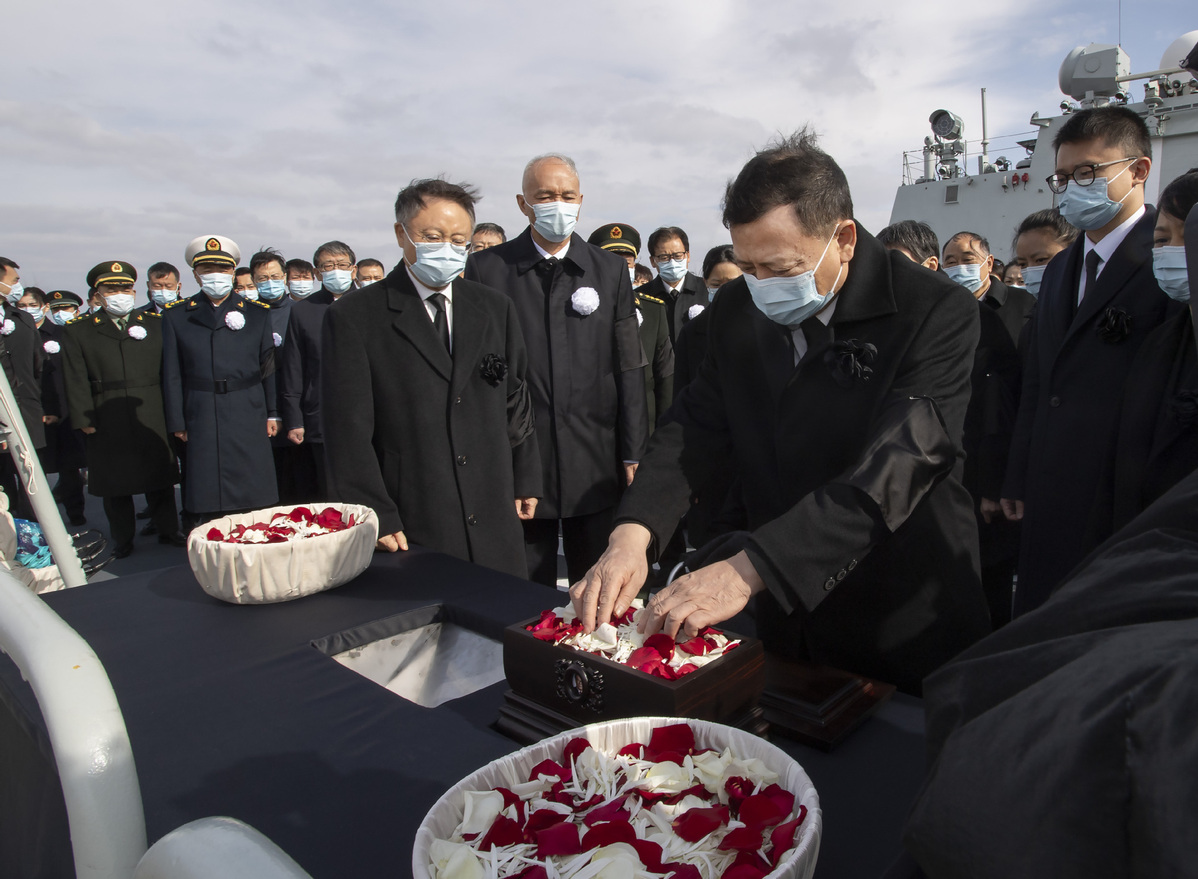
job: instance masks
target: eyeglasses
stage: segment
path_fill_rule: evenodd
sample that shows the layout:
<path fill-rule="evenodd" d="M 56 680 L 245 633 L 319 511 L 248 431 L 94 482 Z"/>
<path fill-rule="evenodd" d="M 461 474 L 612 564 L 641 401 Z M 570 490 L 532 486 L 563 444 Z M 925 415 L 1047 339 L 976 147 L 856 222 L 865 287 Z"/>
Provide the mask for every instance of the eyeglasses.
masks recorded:
<path fill-rule="evenodd" d="M 1060 194 L 1065 191 L 1068 183 L 1071 179 L 1080 186 L 1088 186 L 1092 184 L 1098 175 L 1096 170 L 1123 162 L 1134 161 L 1141 157 L 1128 157 L 1123 159 L 1100 163 L 1093 163 L 1080 165 L 1070 174 L 1055 174 L 1046 178 L 1049 187 L 1052 192 Z"/>
<path fill-rule="evenodd" d="M 657 262 L 672 261 L 680 261 L 686 258 L 686 252 L 677 252 L 675 253 L 666 253 L 658 254 L 653 257 Z"/>
<path fill-rule="evenodd" d="M 438 234 L 416 233 L 410 236 L 413 242 L 438 244 L 443 243 L 445 239 Z M 466 247 L 470 246 L 470 239 L 463 235 L 455 235 L 449 237 L 449 242 L 455 246 Z"/>
<path fill-rule="evenodd" d="M 322 272 L 330 272 L 336 270 L 348 271 L 353 268 L 353 263 L 346 261 L 334 263 L 323 263 L 317 266 L 317 269 Z"/>

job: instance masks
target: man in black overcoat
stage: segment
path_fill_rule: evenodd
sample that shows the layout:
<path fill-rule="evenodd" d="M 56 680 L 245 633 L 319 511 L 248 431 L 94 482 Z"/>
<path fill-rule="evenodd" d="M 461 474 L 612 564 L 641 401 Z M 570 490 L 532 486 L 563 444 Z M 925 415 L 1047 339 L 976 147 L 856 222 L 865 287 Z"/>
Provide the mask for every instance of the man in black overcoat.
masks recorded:
<path fill-rule="evenodd" d="M 951 279 L 967 287 L 979 302 L 995 312 L 1001 320 L 1016 347 L 1024 328 L 1036 308 L 1036 298 L 1026 289 L 1008 286 L 992 274 L 995 260 L 990 250 L 990 243 L 977 232 L 962 231 L 953 235 L 944 245 L 941 267 Z"/>
<path fill-rule="evenodd" d="M 269 437 L 277 433 L 274 347 L 268 305 L 232 293 L 233 273 L 241 254 L 235 243 L 222 236 L 200 236 L 187 247 L 185 257 L 202 291 L 169 307 L 163 319 L 163 383 L 168 430 L 187 444 L 184 479 L 187 520 L 192 527 L 219 515 L 272 506 L 278 499 Z"/>
<path fill-rule="evenodd" d="M 1061 192 L 1061 216 L 1085 232 L 1049 263 L 1042 280 L 1037 311 L 1029 329 L 1020 404 L 1012 440 L 1002 502 L 1006 517 L 1023 523 L 1014 612 L 1020 614 L 1037 607 L 1094 546 L 1089 524 L 1113 436 L 1125 381 L 1140 344 L 1165 319 L 1169 301 L 1153 277 L 1151 250 L 1156 211 L 1144 203 L 1144 186 L 1151 168 L 1151 144 L 1143 120 L 1126 108 L 1112 106 L 1075 112 L 1055 135 L 1056 171 L 1049 184 Z"/>
<path fill-rule="evenodd" d="M 666 307 L 670 343 L 675 346 L 682 327 L 689 322 L 692 307 L 697 305 L 706 307 L 709 300 L 707 289 L 703 279 L 689 271 L 689 240 L 686 232 L 679 227 L 671 226 L 658 228 L 648 238 L 648 249 L 651 264 L 658 272 L 657 276 L 635 291 L 662 301 Z"/>
<path fill-rule="evenodd" d="M 87 283 L 102 304 L 102 309 L 69 322 L 62 335 L 62 361 L 66 399 L 71 424 L 84 433 L 89 476 L 88 492 L 102 498 L 116 555 L 119 559 L 132 552 L 135 529 L 134 494 L 145 494 L 160 543 L 186 544 L 179 531 L 174 495 L 178 472 L 167 434 L 162 395 L 162 317 L 133 309 L 136 269 L 121 260 L 98 264 L 88 274 Z"/>
<path fill-rule="evenodd" d="M 602 551 L 620 493 L 632 480 L 649 432 L 643 373 L 645 358 L 638 332 L 633 293 L 626 262 L 573 234 L 582 198 L 575 163 L 563 155 L 538 156 L 527 164 L 517 204 L 532 224 L 515 239 L 471 255 L 465 276 L 505 293 L 513 301 L 529 354 L 529 383 L 541 456 L 544 493 L 533 521 L 524 523 L 530 580 L 552 586 L 556 583 L 559 526 L 570 579 L 581 577 Z"/>
<path fill-rule="evenodd" d="M 588 627 L 626 609 L 645 579 L 644 548 L 667 539 L 692 494 L 730 459 L 736 464 L 749 529 L 728 548 L 729 557 L 684 576 L 650 600 L 645 632 L 693 633 L 738 613 L 756 593 L 758 630 L 770 652 L 850 669 L 918 692 L 923 677 L 989 631 L 978 572 L 977 537 L 970 497 L 962 485 L 962 434 L 978 332 L 978 306 L 966 291 L 879 244 L 852 220 L 852 201 L 844 174 L 805 131 L 755 156 L 728 187 L 724 215 L 744 277 L 723 285 L 710 308 L 708 356 L 653 437 L 636 481 L 624 498 L 607 551 L 585 580 L 572 586 L 572 597 Z"/>
<path fill-rule="evenodd" d="M 327 307 L 323 328 L 322 385 L 324 428 L 330 490 L 336 500 L 373 507 L 379 519 L 381 550 L 407 550 L 409 541 L 523 578 L 527 575 L 521 520 L 531 518 L 541 491 L 541 469 L 526 378 L 528 363 L 515 307 L 505 295 L 461 278 L 474 222 L 474 192 L 438 178 L 414 182 L 397 195 L 395 234 L 404 254 L 401 263 L 385 278 Z"/>

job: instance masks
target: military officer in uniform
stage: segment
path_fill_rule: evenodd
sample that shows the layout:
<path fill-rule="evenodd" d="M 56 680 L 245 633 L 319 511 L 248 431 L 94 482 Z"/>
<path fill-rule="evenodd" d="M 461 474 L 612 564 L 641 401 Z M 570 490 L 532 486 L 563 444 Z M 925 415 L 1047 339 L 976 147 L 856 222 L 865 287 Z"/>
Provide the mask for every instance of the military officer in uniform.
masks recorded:
<path fill-rule="evenodd" d="M 278 497 L 269 438 L 277 432 L 274 345 L 268 303 L 248 300 L 232 292 L 234 273 L 241 256 L 237 244 L 224 236 L 199 236 L 186 247 L 185 258 L 202 292 L 170 306 L 163 317 L 163 386 L 168 430 L 187 444 L 185 471 L 185 522 L 192 527 L 219 515 L 274 505 Z"/>
<path fill-rule="evenodd" d="M 666 304 L 664 300 L 634 289 L 640 337 L 649 367 L 645 369 L 645 381 L 650 433 L 671 402 L 674 367 L 674 353 L 669 334 Z M 609 224 L 596 229 L 588 239 L 589 243 L 624 258 L 628 264 L 630 279 L 635 289 L 635 266 L 641 243 L 640 236 L 636 229 L 626 224 Z"/>
<path fill-rule="evenodd" d="M 174 496 L 178 472 L 168 439 L 161 386 L 162 352 L 162 322 L 159 316 L 133 311 L 136 270 L 124 261 L 108 261 L 95 266 L 87 275 L 88 286 L 102 304 L 100 311 L 71 320 L 61 336 L 65 396 L 71 424 L 85 433 L 90 493 L 102 497 L 116 556 L 122 559 L 133 551 L 135 516 L 133 494 L 146 494 L 160 542 L 184 547 L 186 541 L 179 531 Z"/>

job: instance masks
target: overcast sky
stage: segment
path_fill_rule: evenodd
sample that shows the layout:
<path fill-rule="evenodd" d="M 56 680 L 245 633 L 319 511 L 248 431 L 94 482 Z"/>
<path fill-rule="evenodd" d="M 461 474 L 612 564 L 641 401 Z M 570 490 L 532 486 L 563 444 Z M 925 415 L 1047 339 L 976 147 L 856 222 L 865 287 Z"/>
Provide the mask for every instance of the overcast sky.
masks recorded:
<path fill-rule="evenodd" d="M 708 247 L 730 240 L 718 221 L 722 186 L 771 135 L 810 123 L 849 175 L 859 220 L 873 232 L 887 223 L 904 151 L 921 147 L 930 111 L 945 106 L 964 118 L 968 140 L 980 139 L 979 88 L 986 86 L 993 155 L 1023 156 L 1013 136 L 1028 136 L 1032 111 L 1054 116 L 1062 98 L 1055 83 L 1060 62 L 1074 45 L 1117 41 L 1117 0 L 1020 0 L 991 4 L 985 20 L 970 6 L 914 0 L 616 2 L 387 2 L 383 0 L 232 2 L 38 0 L 6 4 L 0 71 L 0 253 L 19 262 L 24 283 L 85 292 L 84 275 L 97 262 L 125 258 L 141 270 L 161 259 L 182 267 L 185 244 L 197 235 L 228 234 L 248 256 L 263 244 L 309 259 L 318 243 L 337 238 L 390 266 L 398 260 L 390 207 L 399 188 L 412 178 L 443 174 L 481 188 L 478 216 L 518 233 L 526 224 L 514 205 L 522 166 L 534 154 L 555 150 L 575 157 L 584 194 L 579 233 L 616 221 L 629 222 L 646 235 L 660 224 L 688 229 L 696 263 Z M 1154 69 L 1171 40 L 1198 25 L 1191 0 L 1127 1 L 1121 33 L 1135 72 Z"/>

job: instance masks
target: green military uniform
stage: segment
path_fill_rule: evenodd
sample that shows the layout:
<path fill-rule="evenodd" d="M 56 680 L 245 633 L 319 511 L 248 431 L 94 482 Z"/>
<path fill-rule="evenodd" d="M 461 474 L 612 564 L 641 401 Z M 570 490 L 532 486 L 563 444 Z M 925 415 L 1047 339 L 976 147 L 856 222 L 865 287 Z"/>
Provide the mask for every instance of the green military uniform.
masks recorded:
<path fill-rule="evenodd" d="M 662 299 L 637 293 L 636 303 L 640 337 L 649 367 L 644 370 L 650 432 L 656 425 L 657 421 L 671 404 L 674 366 L 673 346 L 670 340 L 667 307 Z M 588 237 L 588 242 L 623 257 L 629 261 L 630 276 L 641 245 L 641 238 L 636 229 L 626 224 L 615 223 L 599 227 Z"/>
<path fill-rule="evenodd" d="M 75 429 L 95 428 L 86 437 L 89 493 L 103 498 L 116 548 L 131 547 L 135 525 L 132 495 L 145 493 L 159 534 L 165 539 L 178 533 L 173 486 L 178 480 L 178 471 L 166 430 L 161 383 L 162 355 L 162 321 L 158 315 L 139 312 L 115 319 L 102 309 L 66 323 L 62 337 L 64 387 L 70 420 Z M 125 263 L 115 262 L 100 264 L 88 274 L 89 286 L 135 282 L 137 270 Z"/>

